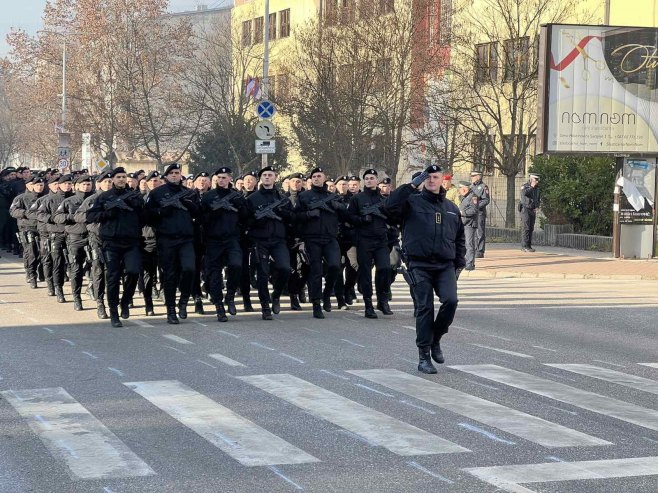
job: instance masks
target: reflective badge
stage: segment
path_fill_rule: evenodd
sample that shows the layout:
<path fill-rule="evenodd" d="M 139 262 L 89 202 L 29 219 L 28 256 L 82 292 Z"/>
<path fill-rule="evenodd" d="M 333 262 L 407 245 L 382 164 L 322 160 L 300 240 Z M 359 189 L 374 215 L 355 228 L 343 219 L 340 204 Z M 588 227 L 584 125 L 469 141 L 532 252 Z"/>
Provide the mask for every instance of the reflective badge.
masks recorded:
<path fill-rule="evenodd" d="M 441 224 L 442 222 L 442 216 L 440 212 L 437 212 L 435 216 L 436 222 L 436 224 Z"/>

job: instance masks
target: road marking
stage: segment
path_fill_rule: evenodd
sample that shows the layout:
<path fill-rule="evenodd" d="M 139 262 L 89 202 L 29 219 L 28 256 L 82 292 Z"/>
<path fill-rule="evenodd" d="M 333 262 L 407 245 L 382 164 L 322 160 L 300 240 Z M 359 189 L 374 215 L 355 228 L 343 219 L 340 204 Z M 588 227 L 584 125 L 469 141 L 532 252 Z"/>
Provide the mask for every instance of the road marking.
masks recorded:
<path fill-rule="evenodd" d="M 654 380 L 620 372 L 618 371 L 586 364 L 545 364 L 549 366 L 594 378 L 628 387 L 654 394 L 658 394 L 658 382 Z"/>
<path fill-rule="evenodd" d="M 407 373 L 397 370 L 375 369 L 373 370 L 357 370 L 347 372 L 362 378 L 409 396 L 506 432 L 547 447 L 556 447 L 610 445 L 609 442 L 522 412 Z"/>
<path fill-rule="evenodd" d="M 116 368 L 111 367 L 107 367 L 107 369 L 121 377 L 125 376 L 125 373 L 124 373 L 120 370 Z"/>
<path fill-rule="evenodd" d="M 65 342 L 71 346 L 76 346 L 76 345 L 73 341 L 66 339 L 60 339 L 61 341 Z"/>
<path fill-rule="evenodd" d="M 533 491 L 519 485 L 521 484 L 596 479 L 604 479 L 658 475 L 658 457 L 642 457 L 636 458 L 572 462 L 555 462 L 534 464 L 470 468 L 462 469 L 485 482 L 495 486 L 505 491 L 517 493 L 528 493 Z"/>
<path fill-rule="evenodd" d="M 282 357 L 283 356 L 297 362 L 301 364 L 304 364 L 304 361 L 300 359 L 286 353 L 281 352 L 279 353 Z"/>
<path fill-rule="evenodd" d="M 239 338 L 240 336 L 236 334 L 226 331 L 222 330 L 218 330 L 215 332 L 222 334 L 230 336 L 234 338 Z"/>
<path fill-rule="evenodd" d="M 403 325 L 400 327 L 406 328 L 410 330 L 411 330 L 415 331 L 416 329 L 416 328 L 412 326 Z"/>
<path fill-rule="evenodd" d="M 303 491 L 303 488 L 298 484 L 283 474 L 279 469 L 272 465 L 268 467 L 271 471 L 275 473 L 276 475 L 285 481 L 290 484 L 298 490 Z"/>
<path fill-rule="evenodd" d="M 62 388 L 46 388 L 44 389 L 5 391 L 1 393 L 6 399 L 27 422 L 53 456 L 65 463 L 73 477 L 80 479 L 95 479 L 122 478 L 152 475 L 156 473 L 85 408 Z"/>
<path fill-rule="evenodd" d="M 608 361 L 594 359 L 593 361 L 605 364 L 612 366 L 623 368 L 625 368 L 626 365 L 622 365 L 608 362 Z"/>
<path fill-rule="evenodd" d="M 494 365 L 459 365 L 450 367 L 465 372 L 484 378 L 559 401 L 597 413 L 654 430 L 658 430 L 658 411 L 653 410 L 577 388 L 524 373 Z"/>
<path fill-rule="evenodd" d="M 637 364 L 653 368 L 658 368 L 658 363 L 639 363 Z"/>
<path fill-rule="evenodd" d="M 357 383 L 353 384 L 356 386 L 384 396 L 389 397 L 394 397 L 394 395 L 380 391 L 369 386 L 363 384 Z"/>
<path fill-rule="evenodd" d="M 347 339 L 342 339 L 340 340 L 356 347 L 365 348 L 365 346 L 352 341 Z"/>
<path fill-rule="evenodd" d="M 176 335 L 172 334 L 163 334 L 162 337 L 178 343 L 184 345 L 190 345 L 194 344 L 194 343 L 190 341 Z"/>
<path fill-rule="evenodd" d="M 187 354 L 186 352 L 177 348 L 171 346 L 165 345 L 162 346 L 165 347 L 175 351 L 183 354 Z"/>
<path fill-rule="evenodd" d="M 217 367 L 206 362 L 202 360 L 198 359 L 197 358 L 197 362 L 198 362 L 205 365 L 210 367 L 214 369 L 217 369 Z"/>
<path fill-rule="evenodd" d="M 247 367 L 243 363 L 239 362 L 221 354 L 216 353 L 214 354 L 210 354 L 208 355 L 209 357 L 221 362 L 230 366 L 237 367 Z"/>
<path fill-rule="evenodd" d="M 476 426 L 466 423 L 459 423 L 458 426 L 466 429 L 480 434 L 492 440 L 497 442 L 502 443 L 509 445 L 516 445 L 516 442 L 511 441 L 503 439 L 494 434 Z"/>
<path fill-rule="evenodd" d="M 205 396 L 175 380 L 164 381 L 130 382 L 124 384 L 162 410 L 245 466 L 265 466 L 281 464 L 294 464 L 318 462 L 316 458 Z"/>
<path fill-rule="evenodd" d="M 529 359 L 534 359 L 534 357 L 530 355 L 525 354 L 503 349 L 477 344 L 470 343 L 470 345 L 475 346 L 481 348 L 487 349 L 506 354 Z"/>
<path fill-rule="evenodd" d="M 558 352 L 557 350 L 544 347 L 542 346 L 534 345 L 531 347 L 535 348 L 551 352 Z"/>
<path fill-rule="evenodd" d="M 136 325 L 146 328 L 154 328 L 154 326 L 148 323 L 141 320 L 135 319 L 131 320 L 130 321 L 130 322 Z"/>
<path fill-rule="evenodd" d="M 207 327 L 207 324 L 204 324 L 194 320 L 191 320 L 191 322 L 195 324 L 203 327 Z"/>
<path fill-rule="evenodd" d="M 545 371 L 542 370 L 541 373 L 551 376 L 554 378 L 557 378 L 567 380 L 573 382 L 577 382 L 577 380 L 575 379 L 570 378 L 566 377 L 566 376 L 551 372 Z"/>
<path fill-rule="evenodd" d="M 47 332 L 51 334 L 54 333 L 53 329 L 47 328 L 49 327 L 43 327 L 42 329 Z"/>
<path fill-rule="evenodd" d="M 250 344 L 263 349 L 270 351 L 275 351 L 275 349 L 264 345 L 260 343 L 256 342 L 251 342 Z"/>
<path fill-rule="evenodd" d="M 465 452 L 469 450 L 432 434 L 319 387 L 311 383 L 288 374 L 277 374 L 273 375 L 255 375 L 238 378 L 338 426 L 348 430 L 399 455 L 422 455 L 446 453 Z"/>
<path fill-rule="evenodd" d="M 95 355 L 89 352 L 83 351 L 82 350 L 82 354 L 84 354 L 88 356 L 93 359 L 98 359 L 98 356 Z"/>
<path fill-rule="evenodd" d="M 475 333 L 479 335 L 483 335 L 489 337 L 498 339 L 503 340 L 507 342 L 514 342 L 514 340 L 512 339 L 496 335 L 490 334 L 476 330 L 463 327 L 459 326 L 451 325 L 451 328 L 454 328 L 459 330 L 463 330 L 469 332 Z"/>
<path fill-rule="evenodd" d="M 349 381 L 349 378 L 345 376 L 341 375 L 325 369 L 320 369 L 319 371 L 338 378 L 344 380 Z"/>
<path fill-rule="evenodd" d="M 410 402 L 403 399 L 399 399 L 398 402 L 423 411 L 428 413 L 429 414 L 434 415 L 437 413 L 425 407 L 424 407 Z"/>
<path fill-rule="evenodd" d="M 320 331 L 304 327 L 301 328 L 301 329 L 309 332 L 316 333 L 320 333 Z"/>
<path fill-rule="evenodd" d="M 407 464 L 429 475 L 434 478 L 445 482 L 449 484 L 453 484 L 455 483 L 451 480 L 426 468 L 417 462 L 415 461 L 408 461 Z"/>

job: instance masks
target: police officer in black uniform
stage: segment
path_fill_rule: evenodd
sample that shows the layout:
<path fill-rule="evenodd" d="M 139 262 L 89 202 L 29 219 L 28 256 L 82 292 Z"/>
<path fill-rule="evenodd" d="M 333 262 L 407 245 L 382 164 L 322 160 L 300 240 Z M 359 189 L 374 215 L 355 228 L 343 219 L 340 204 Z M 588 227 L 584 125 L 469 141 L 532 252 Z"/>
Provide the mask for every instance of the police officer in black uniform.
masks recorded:
<path fill-rule="evenodd" d="M 40 204 L 37 213 L 37 219 L 46 226 L 50 242 L 50 254 L 52 261 L 52 278 L 56 296 L 59 303 L 66 303 L 63 291 L 63 287 L 66 274 L 67 264 L 67 259 L 65 258 L 66 240 L 65 228 L 63 224 L 56 224 L 53 219 L 56 211 L 59 206 L 64 200 L 72 195 L 72 175 L 67 174 L 62 176 L 58 179 L 59 189 L 57 193 L 47 195 Z"/>
<path fill-rule="evenodd" d="M 39 247 L 40 243 L 40 239 L 37 227 L 37 220 L 34 218 L 29 218 L 27 214 L 32 206 L 43 193 L 45 186 L 45 180 L 40 177 L 35 177 L 28 183 L 26 192 L 17 196 L 11 205 L 10 210 L 11 216 L 17 219 L 19 230 L 23 240 L 24 250 L 23 254 L 27 280 L 31 288 L 36 289 L 38 277 L 38 268 L 40 260 Z"/>
<path fill-rule="evenodd" d="M 312 184 L 310 189 L 301 193 L 295 208 L 296 219 L 303 224 L 300 229 L 310 264 L 309 289 L 309 296 L 313 305 L 313 316 L 320 319 L 324 318 L 323 309 L 328 312 L 332 310 L 331 301 L 331 296 L 340 268 L 340 250 L 337 239 L 340 219 L 348 220 L 347 208 L 338 198 L 336 194 L 329 192 L 326 185 L 326 175 L 322 167 L 315 167 L 310 174 Z M 326 264 L 326 274 L 324 292 L 322 288 L 323 259 Z"/>
<path fill-rule="evenodd" d="M 303 310 L 299 302 L 305 298 L 304 290 L 309 276 L 309 267 L 305 260 L 307 255 L 303 244 L 299 240 L 301 233 L 298 228 L 302 225 L 294 224 L 289 239 L 288 245 L 290 253 L 291 271 L 288 283 L 288 288 L 290 299 L 291 309 L 295 311 Z M 288 191 L 284 193 L 290 198 L 293 208 L 297 207 L 299 195 L 303 192 L 304 175 L 301 173 L 293 173 L 287 177 L 288 185 Z"/>
<path fill-rule="evenodd" d="M 158 270 L 158 262 L 156 234 L 154 228 L 146 223 L 142 229 L 142 258 L 143 268 L 139 281 L 144 299 L 145 303 L 145 312 L 147 316 L 155 316 L 154 309 L 153 296 Z M 147 186 L 147 192 L 145 195 L 145 201 L 152 191 L 162 184 L 160 173 L 156 170 L 148 174 L 145 178 Z"/>
<path fill-rule="evenodd" d="M 520 202 L 520 208 L 522 224 L 522 251 L 527 252 L 536 252 L 532 245 L 532 236 L 534 229 L 536 218 L 536 212 L 541 206 L 541 194 L 539 186 L 540 178 L 538 174 L 529 174 L 529 180 L 522 186 Z"/>
<path fill-rule="evenodd" d="M 204 267 L 204 272 L 211 300 L 215 306 L 218 322 L 227 322 L 226 308 L 231 315 L 236 316 L 235 295 L 239 286 L 242 266 L 242 251 L 240 247 L 240 237 L 243 225 L 247 218 L 246 200 L 243 194 L 232 187 L 232 170 L 227 167 L 220 167 L 215 173 L 217 180 L 217 186 L 203 195 L 201 200 L 202 212 L 202 222 L 206 249 Z M 222 291 L 222 271 L 225 267 L 227 273 L 226 286 L 227 290 L 225 298 Z"/>
<path fill-rule="evenodd" d="M 193 190 L 185 188 L 181 183 L 181 166 L 177 163 L 171 163 L 164 172 L 165 184 L 152 191 L 148 196 L 145 207 L 146 221 L 155 228 L 158 250 L 158 259 L 162 269 L 165 304 L 167 308 L 167 322 L 171 324 L 179 324 L 176 314 L 176 289 L 180 288 L 180 297 L 178 303 L 178 316 L 182 319 L 187 319 L 187 306 L 191 293 L 195 269 L 194 234 L 194 220 L 200 213 L 200 202 L 198 194 Z"/>
<path fill-rule="evenodd" d="M 55 296 L 55 291 L 53 281 L 52 267 L 53 265 L 50 253 L 50 241 L 48 229 L 48 224 L 38 220 L 38 212 L 43 202 L 51 196 L 58 192 L 59 188 L 58 177 L 51 177 L 48 181 L 48 192 L 41 196 L 34 202 L 26 213 L 26 218 L 36 222 L 39 239 L 39 252 L 40 264 L 43 270 L 44 275 L 44 279 L 46 283 L 48 296 Z"/>
<path fill-rule="evenodd" d="M 268 166 L 259 171 L 261 187 L 246 198 L 249 212 L 249 222 L 248 233 L 249 237 L 254 243 L 257 260 L 257 285 L 263 320 L 272 320 L 272 313 L 278 314 L 280 310 L 280 297 L 288 281 L 290 273 L 290 258 L 287 244 L 288 226 L 293 217 L 292 205 L 289 199 L 281 192 L 275 188 L 276 173 L 272 167 Z M 273 260 L 273 289 L 271 297 L 269 292 L 268 281 L 271 273 L 270 256 Z"/>
<path fill-rule="evenodd" d="M 354 227 L 349 221 L 342 221 L 339 225 L 338 243 L 341 250 L 341 270 L 338 276 L 335 286 L 335 292 L 339 309 L 349 309 L 348 305 L 352 305 L 356 297 L 355 288 L 357 277 L 357 272 L 352 266 L 348 257 L 348 252 L 354 245 Z M 353 194 L 349 190 L 348 182 L 350 178 L 346 175 L 338 177 L 335 182 L 338 200 L 347 207 Z"/>
<path fill-rule="evenodd" d="M 118 309 L 121 305 L 121 318 L 126 319 L 130 317 L 129 304 L 135 292 L 142 265 L 140 247 L 144 202 L 139 191 L 133 191 L 127 185 L 128 177 L 124 168 L 118 167 L 113 171 L 112 186 L 110 190 L 100 193 L 86 213 L 86 223 L 100 223 L 99 231 L 105 263 L 107 299 L 112 327 L 122 327 Z M 124 286 L 121 300 L 119 300 L 119 286 L 123 275 Z"/>
<path fill-rule="evenodd" d="M 368 169 L 363 174 L 365 186 L 364 191 L 353 196 L 350 201 L 349 208 L 352 223 L 356 226 L 356 241 L 359 289 L 363 296 L 365 307 L 365 318 L 377 318 L 372 301 L 372 265 L 374 260 L 375 268 L 375 283 L 377 298 L 377 308 L 385 315 L 393 315 L 388 303 L 387 294 L 389 287 L 389 274 L 390 268 L 387 235 L 388 226 L 386 216 L 383 210 L 384 200 L 378 188 L 378 177 L 376 169 Z"/>
<path fill-rule="evenodd" d="M 244 228 L 241 236 L 240 243 L 242 254 L 242 265 L 241 272 L 240 289 L 243 300 L 243 310 L 246 312 L 254 312 L 251 300 L 250 292 L 252 284 L 255 286 L 256 258 L 253 252 L 253 244 L 247 233 L 246 228 Z M 254 171 L 242 176 L 242 186 L 241 190 L 246 199 L 257 190 L 257 180 L 258 174 Z M 237 182 L 241 181 L 239 176 Z"/>
<path fill-rule="evenodd" d="M 77 223 L 75 219 L 75 213 L 87 197 L 92 196 L 92 183 L 89 175 L 84 174 L 77 177 L 75 181 L 75 191 L 74 195 L 62 201 L 53 215 L 53 222 L 64 226 L 66 237 L 67 252 L 69 257 L 71 287 L 74 303 L 74 310 L 79 311 L 83 310 L 81 295 L 86 259 L 86 248 L 88 244 L 88 232 L 85 224 Z"/>
<path fill-rule="evenodd" d="M 458 303 L 457 290 L 457 276 L 465 264 L 465 249 L 464 228 L 458 207 L 445 197 L 446 192 L 441 186 L 443 178 L 441 167 L 432 164 L 410 184 L 401 186 L 392 193 L 387 202 L 387 209 L 390 215 L 403 225 L 402 248 L 407 259 L 417 305 L 416 328 L 416 342 L 419 352 L 419 371 L 430 374 L 438 372 L 431 362 L 445 363 L 440 344 L 441 337 L 446 333 L 453 320 Z M 442 306 L 434 319 L 434 292 L 438 294 Z M 421 193 L 416 193 L 416 188 L 425 183 Z"/>

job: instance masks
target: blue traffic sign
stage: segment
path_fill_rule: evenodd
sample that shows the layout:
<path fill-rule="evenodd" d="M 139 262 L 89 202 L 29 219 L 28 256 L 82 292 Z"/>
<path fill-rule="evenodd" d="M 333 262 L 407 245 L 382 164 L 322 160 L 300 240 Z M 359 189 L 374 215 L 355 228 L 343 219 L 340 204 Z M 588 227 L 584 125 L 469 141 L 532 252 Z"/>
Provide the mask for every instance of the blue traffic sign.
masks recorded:
<path fill-rule="evenodd" d="M 259 117 L 264 119 L 268 119 L 274 116 L 276 112 L 275 106 L 272 102 L 267 100 L 262 100 L 264 101 L 259 102 L 256 108 L 256 112 Z"/>

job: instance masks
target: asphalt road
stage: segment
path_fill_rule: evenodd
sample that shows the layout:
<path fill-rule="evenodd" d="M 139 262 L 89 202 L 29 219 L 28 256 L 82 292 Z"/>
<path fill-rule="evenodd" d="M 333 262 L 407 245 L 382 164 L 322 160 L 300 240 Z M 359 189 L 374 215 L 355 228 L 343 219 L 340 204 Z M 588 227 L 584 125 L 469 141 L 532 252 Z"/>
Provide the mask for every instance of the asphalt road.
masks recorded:
<path fill-rule="evenodd" d="M 307 305 L 302 313 L 285 310 L 271 322 L 261 322 L 259 314 L 240 314 L 222 325 L 211 316 L 192 315 L 179 326 L 166 325 L 162 305 L 156 317 L 144 318 L 140 297 L 131 317 L 120 330 L 96 319 L 92 302 L 85 300 L 86 311 L 78 313 L 46 296 L 45 289 L 28 290 L 18 261 L 0 258 L 0 492 L 364 492 L 658 492 L 658 281 L 510 279 L 460 281 L 460 306 L 453 328 L 443 344 L 447 362 L 434 377 L 418 374 L 411 305 L 406 286 L 399 282 L 394 286 L 393 316 L 366 321 L 361 305 L 314 320 Z"/>

